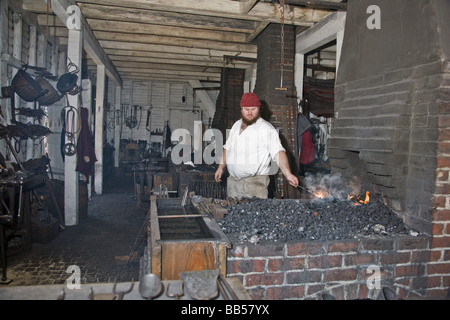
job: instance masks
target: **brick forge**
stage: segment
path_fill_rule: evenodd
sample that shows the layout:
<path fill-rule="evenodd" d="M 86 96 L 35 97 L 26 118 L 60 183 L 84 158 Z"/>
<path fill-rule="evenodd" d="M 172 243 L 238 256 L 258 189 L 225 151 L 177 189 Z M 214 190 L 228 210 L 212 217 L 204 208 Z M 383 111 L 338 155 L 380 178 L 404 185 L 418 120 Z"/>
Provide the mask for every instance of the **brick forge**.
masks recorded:
<path fill-rule="evenodd" d="M 389 287 L 395 291 L 399 299 L 418 298 L 442 298 L 446 295 L 450 282 L 448 271 L 448 250 L 433 248 L 433 238 L 424 236 L 414 237 L 408 235 L 394 238 L 366 238 L 326 242 L 310 241 L 264 245 L 242 244 L 233 244 L 233 249 L 229 251 L 227 265 L 227 276 L 239 277 L 253 299 L 281 300 L 288 299 L 321 299 L 322 294 L 330 294 L 340 300 L 365 299 L 376 299 L 380 293 L 380 288 Z M 442 262 L 443 255 L 446 255 L 446 261 Z"/>
<path fill-rule="evenodd" d="M 434 0 L 428 2 L 360 0 L 348 2 L 346 29 L 336 84 L 335 111 L 329 144 L 329 153 L 333 173 L 339 173 L 350 180 L 356 177 L 391 208 L 399 214 L 410 228 L 420 231 L 421 235 L 390 238 L 366 238 L 325 242 L 274 243 L 269 245 L 234 244 L 228 255 L 227 275 L 241 278 L 245 287 L 254 299 L 320 299 L 321 294 L 328 293 L 339 299 L 354 299 L 377 298 L 379 290 L 370 288 L 367 281 L 374 278 L 373 268 L 380 268 L 380 287 L 391 287 L 401 299 L 427 298 L 444 299 L 450 287 L 450 117 L 450 49 L 446 41 L 450 36 L 450 27 L 445 19 L 450 7 L 448 1 Z M 381 31 L 366 29 L 366 10 L 369 5 L 379 5 L 383 20 Z M 262 73 L 259 60 L 256 93 L 267 89 L 259 87 Z M 271 43 L 261 37 L 260 42 Z M 274 116 L 278 119 L 275 108 Z"/>
<path fill-rule="evenodd" d="M 384 14 L 383 27 L 376 31 L 365 28 L 346 28 L 339 71 L 336 83 L 335 114 L 332 131 L 332 138 L 329 143 L 332 171 L 350 179 L 354 176 L 362 178 L 372 186 L 372 191 L 381 197 L 386 204 L 402 216 L 408 226 L 429 236 L 422 259 L 428 258 L 428 262 L 421 267 L 411 260 L 412 265 L 399 269 L 416 275 L 417 279 L 411 285 L 411 291 L 421 284 L 424 297 L 444 296 L 450 286 L 450 181 L 449 177 L 450 163 L 450 48 L 444 40 L 450 36 L 450 26 L 445 21 L 445 14 L 450 11 L 450 4 L 445 1 L 435 0 L 427 2 L 409 2 L 404 0 L 389 2 L 363 0 L 349 3 L 346 25 L 362 25 L 366 16 L 359 14 L 370 5 L 378 5 Z M 386 43 L 394 43 L 391 47 L 386 48 Z M 402 8 L 410 8 L 407 15 Z M 420 49 L 415 45 L 421 43 Z"/>

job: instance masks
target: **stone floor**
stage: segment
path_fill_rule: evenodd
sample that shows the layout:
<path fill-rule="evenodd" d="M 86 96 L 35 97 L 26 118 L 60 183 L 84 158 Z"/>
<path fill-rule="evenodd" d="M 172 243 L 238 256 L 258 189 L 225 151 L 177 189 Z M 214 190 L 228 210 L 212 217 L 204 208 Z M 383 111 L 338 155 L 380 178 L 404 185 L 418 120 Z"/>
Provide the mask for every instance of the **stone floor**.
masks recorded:
<path fill-rule="evenodd" d="M 93 195 L 88 204 L 88 217 L 80 221 L 78 225 L 68 227 L 59 233 L 57 237 L 47 244 L 33 243 L 30 251 L 20 251 L 12 255 L 8 255 L 7 278 L 13 281 L 7 286 L 49 285 L 56 284 L 64 284 L 68 278 L 76 274 L 80 275 L 80 284 L 125 282 L 133 279 L 137 280 L 139 275 L 139 260 L 142 255 L 146 240 L 145 227 L 145 217 L 148 212 L 148 207 L 138 208 L 136 203 L 132 176 L 111 177 L 105 184 L 103 195 Z"/>

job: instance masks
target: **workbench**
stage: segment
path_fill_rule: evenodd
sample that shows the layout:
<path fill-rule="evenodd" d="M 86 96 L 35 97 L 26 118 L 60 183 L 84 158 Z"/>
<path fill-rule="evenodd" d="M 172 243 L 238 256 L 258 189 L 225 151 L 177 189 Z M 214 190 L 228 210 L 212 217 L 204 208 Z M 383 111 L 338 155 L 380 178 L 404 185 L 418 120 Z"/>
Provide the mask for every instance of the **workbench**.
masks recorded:
<path fill-rule="evenodd" d="M 6 284 L 10 282 L 7 278 L 6 272 L 7 268 L 7 247 L 8 237 L 16 235 L 21 236 L 23 243 L 23 250 L 31 250 L 31 193 L 34 189 L 39 187 L 44 184 L 44 178 L 40 175 L 21 173 L 17 173 L 4 176 L 0 179 L 0 196 L 1 200 L 0 221 L 0 245 L 1 253 L 2 275 L 1 283 Z"/>

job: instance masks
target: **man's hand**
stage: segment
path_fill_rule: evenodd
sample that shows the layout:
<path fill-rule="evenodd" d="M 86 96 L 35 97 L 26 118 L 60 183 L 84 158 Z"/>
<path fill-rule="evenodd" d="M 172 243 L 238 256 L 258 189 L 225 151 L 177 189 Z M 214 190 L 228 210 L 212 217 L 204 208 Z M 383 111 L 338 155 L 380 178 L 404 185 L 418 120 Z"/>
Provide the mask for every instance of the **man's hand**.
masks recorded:
<path fill-rule="evenodd" d="M 277 164 L 281 170 L 283 174 L 288 181 L 290 185 L 296 188 L 299 184 L 298 179 L 295 175 L 293 175 L 291 171 L 286 153 L 284 151 L 280 151 L 275 158 L 275 160 Z"/>
<path fill-rule="evenodd" d="M 298 178 L 294 175 L 292 174 L 288 174 L 286 177 L 286 178 L 290 185 L 294 187 L 295 188 L 297 188 L 299 184 Z"/>
<path fill-rule="evenodd" d="M 223 171 L 226 165 L 226 149 L 223 149 L 221 163 L 220 162 L 217 171 L 216 169 L 215 176 L 215 181 L 217 182 L 221 182 L 221 178 L 223 174 Z"/>
<path fill-rule="evenodd" d="M 223 173 L 223 167 L 219 166 L 220 167 L 216 170 L 215 175 L 215 181 L 217 182 L 221 182 L 221 178 Z"/>

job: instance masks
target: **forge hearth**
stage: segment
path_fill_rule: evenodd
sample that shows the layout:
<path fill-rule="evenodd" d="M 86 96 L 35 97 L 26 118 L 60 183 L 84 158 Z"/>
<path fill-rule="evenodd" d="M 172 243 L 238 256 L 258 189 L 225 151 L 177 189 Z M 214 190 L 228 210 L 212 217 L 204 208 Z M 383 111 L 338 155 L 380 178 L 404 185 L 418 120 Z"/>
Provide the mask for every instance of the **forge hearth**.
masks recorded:
<path fill-rule="evenodd" d="M 154 273 L 162 280 L 179 280 L 180 272 L 218 269 L 222 276 L 226 277 L 226 260 L 227 248 L 231 244 L 215 221 L 210 217 L 195 210 L 190 203 L 186 203 L 186 207 L 181 205 L 183 199 L 177 198 L 158 199 L 153 195 L 150 202 L 150 225 L 147 249 L 142 261 L 142 273 Z"/>
<path fill-rule="evenodd" d="M 408 229 L 401 219 L 378 199 L 372 199 L 366 204 L 361 204 L 348 199 L 342 200 L 332 199 L 300 200 L 260 199 L 253 198 L 229 208 L 228 213 L 223 220 L 218 222 L 224 232 L 233 243 L 246 242 L 257 243 L 286 242 L 304 240 L 319 240 L 324 241 L 350 239 L 372 236 L 390 236 L 416 234 L 413 230 Z"/>
<path fill-rule="evenodd" d="M 448 186 L 448 178 L 439 180 L 440 176 L 448 177 L 448 135 L 443 133 L 448 131 L 449 93 L 449 54 L 448 37 L 450 29 L 447 19 L 450 6 L 448 1 L 380 1 L 362 0 L 348 2 L 345 32 L 338 72 L 335 85 L 335 112 L 328 147 L 332 171 L 349 178 L 357 176 L 371 183 L 375 192 L 394 210 L 404 216 L 407 225 L 429 235 L 433 233 L 433 211 L 435 207 L 433 200 L 447 195 L 444 185 Z M 378 5 L 382 12 L 383 27 L 375 31 L 365 27 L 367 17 L 363 14 L 370 5 Z"/>

